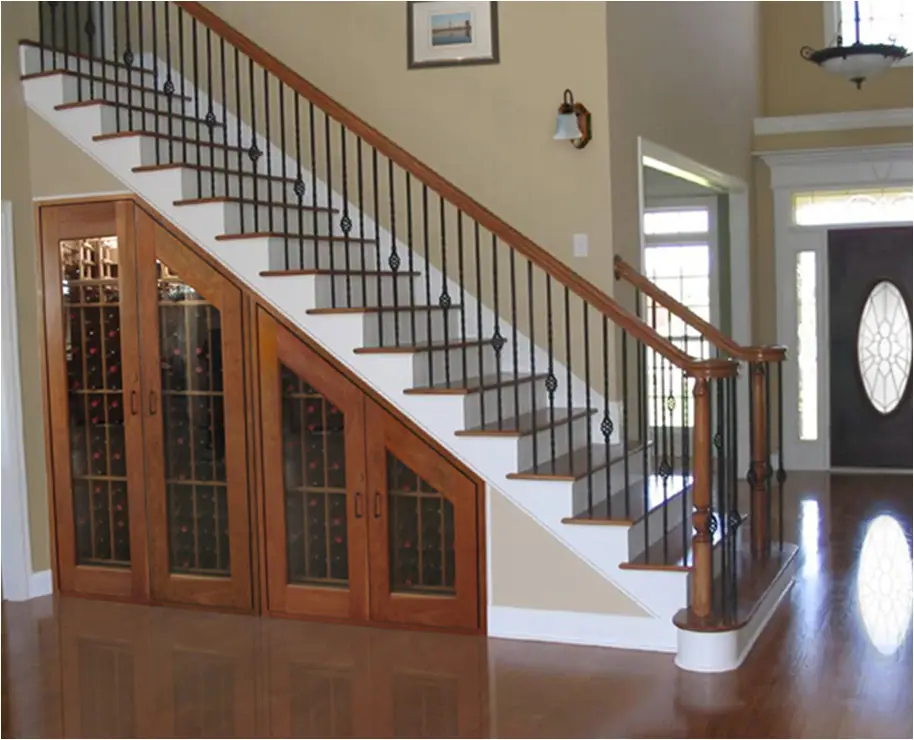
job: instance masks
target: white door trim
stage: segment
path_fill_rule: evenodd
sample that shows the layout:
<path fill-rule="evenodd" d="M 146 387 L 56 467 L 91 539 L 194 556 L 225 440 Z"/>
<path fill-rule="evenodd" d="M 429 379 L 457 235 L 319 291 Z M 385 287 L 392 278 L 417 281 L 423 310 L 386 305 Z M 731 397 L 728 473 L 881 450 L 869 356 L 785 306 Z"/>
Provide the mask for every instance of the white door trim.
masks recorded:
<path fill-rule="evenodd" d="M 785 441 L 783 447 L 787 452 L 786 466 L 793 470 L 830 470 L 829 432 L 830 364 L 828 336 L 829 319 L 827 253 L 828 226 L 801 227 L 793 224 L 792 199 L 795 192 L 805 190 L 872 188 L 911 186 L 914 175 L 912 164 L 912 148 L 911 144 L 886 147 L 864 147 L 829 150 L 808 150 L 767 154 L 762 157 L 771 170 L 774 207 L 775 272 L 778 298 L 776 307 L 778 343 L 787 347 L 788 353 L 784 376 Z M 812 251 L 816 256 L 817 402 L 817 440 L 802 442 L 799 438 L 797 343 L 796 334 L 796 257 L 800 251 Z M 887 223 L 860 225 L 865 226 L 893 225 Z"/>
<path fill-rule="evenodd" d="M 730 233 L 729 244 L 730 276 L 731 338 L 742 346 L 752 345 L 751 324 L 750 217 L 749 188 L 745 181 L 717 170 L 642 137 L 638 137 L 638 189 L 640 250 L 639 255 L 643 255 L 645 243 L 643 228 L 645 205 L 643 175 L 643 163 L 645 156 L 656 160 L 705 183 L 710 188 L 728 196 Z M 739 470 L 746 470 L 749 464 L 749 424 L 740 424 L 738 431 L 738 448 Z M 740 381 L 737 385 L 737 397 L 738 419 L 748 419 L 749 403 L 748 384 Z M 636 267 L 643 272 L 643 257 L 639 256 L 640 264 Z"/>
<path fill-rule="evenodd" d="M 16 297 L 15 260 L 11 202 L 5 199 L 2 203 L 2 221 L 0 239 L 2 254 L 0 269 L 0 300 L 2 304 L 2 327 L 0 337 L 0 372 L 2 432 L 0 469 L 2 506 L 2 582 L 4 598 L 14 601 L 28 600 L 32 595 L 32 574 L 25 458 L 20 371 L 20 354 Z"/>

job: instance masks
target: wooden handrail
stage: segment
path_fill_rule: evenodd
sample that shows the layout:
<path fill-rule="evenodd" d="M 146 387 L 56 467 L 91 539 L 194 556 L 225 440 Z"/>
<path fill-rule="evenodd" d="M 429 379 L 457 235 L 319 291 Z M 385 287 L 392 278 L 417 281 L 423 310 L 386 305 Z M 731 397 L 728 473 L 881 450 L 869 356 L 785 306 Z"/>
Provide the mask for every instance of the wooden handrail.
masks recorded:
<path fill-rule="evenodd" d="M 697 361 L 677 347 L 640 319 L 626 310 L 592 283 L 578 274 L 550 253 L 516 230 L 446 179 L 325 93 L 200 3 L 179 1 L 175 3 L 192 17 L 240 51 L 357 136 L 439 195 L 509 246 L 513 248 L 608 318 L 682 370 L 689 372 Z"/>
<path fill-rule="evenodd" d="M 779 346 L 763 346 L 743 347 L 710 323 L 667 293 L 616 254 L 614 258 L 614 272 L 616 279 L 623 279 L 687 324 L 695 329 L 714 346 L 736 360 L 751 362 L 780 362 L 786 358 L 786 348 Z"/>

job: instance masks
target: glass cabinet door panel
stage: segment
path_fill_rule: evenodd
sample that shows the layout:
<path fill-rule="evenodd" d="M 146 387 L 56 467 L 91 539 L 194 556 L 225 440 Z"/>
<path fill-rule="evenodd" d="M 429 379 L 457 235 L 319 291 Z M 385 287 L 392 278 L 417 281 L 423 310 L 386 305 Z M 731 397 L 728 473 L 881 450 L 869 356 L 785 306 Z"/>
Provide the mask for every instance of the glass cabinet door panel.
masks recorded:
<path fill-rule="evenodd" d="M 118 567 L 130 567 L 129 508 L 126 493 L 127 474 L 126 470 L 120 310 L 117 236 L 60 240 L 61 289 L 66 321 L 66 354 L 67 386 L 70 426 L 71 469 L 78 563 Z"/>
<path fill-rule="evenodd" d="M 169 533 L 170 571 L 176 573 L 193 573 L 224 577 L 230 575 L 230 561 L 221 329 L 219 311 L 161 261 L 156 261 L 159 317 L 162 411 L 165 476 Z"/>

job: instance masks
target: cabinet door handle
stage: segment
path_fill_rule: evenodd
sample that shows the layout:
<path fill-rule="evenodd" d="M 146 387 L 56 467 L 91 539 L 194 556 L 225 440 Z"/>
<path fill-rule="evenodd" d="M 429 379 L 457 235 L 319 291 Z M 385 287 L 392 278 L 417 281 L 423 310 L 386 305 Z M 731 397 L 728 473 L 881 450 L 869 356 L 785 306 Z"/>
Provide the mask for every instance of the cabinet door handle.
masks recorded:
<path fill-rule="evenodd" d="M 354 495 L 354 514 L 355 518 L 359 519 L 363 517 L 362 502 L 362 496 L 361 492 L 356 492 Z"/>
<path fill-rule="evenodd" d="M 381 493 L 376 491 L 374 498 L 374 518 L 381 518 Z"/>
<path fill-rule="evenodd" d="M 130 393 L 130 406 L 131 414 L 135 416 L 138 412 L 137 402 L 138 398 L 137 390 L 132 390 Z"/>
<path fill-rule="evenodd" d="M 149 415 L 152 416 L 156 415 L 157 411 L 157 396 L 155 391 L 149 391 Z"/>

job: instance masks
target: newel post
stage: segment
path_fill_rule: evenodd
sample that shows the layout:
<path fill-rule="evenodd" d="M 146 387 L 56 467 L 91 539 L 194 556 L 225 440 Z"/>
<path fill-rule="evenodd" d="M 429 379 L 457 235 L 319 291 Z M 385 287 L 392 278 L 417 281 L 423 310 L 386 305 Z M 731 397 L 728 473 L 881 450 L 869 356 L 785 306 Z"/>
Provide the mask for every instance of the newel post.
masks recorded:
<path fill-rule="evenodd" d="M 771 418 L 770 373 L 771 364 L 783 362 L 787 351 L 782 347 L 749 347 L 750 402 L 751 410 L 750 448 L 751 460 L 748 478 L 750 486 L 750 542 L 752 555 L 757 558 L 765 558 L 769 553 L 769 544 L 771 536 L 771 478 L 773 471 L 771 462 L 772 442 L 771 438 L 772 428 Z"/>
<path fill-rule="evenodd" d="M 693 397 L 694 401 L 693 451 L 693 505 L 692 522 L 694 530 L 692 545 L 692 564 L 690 606 L 691 615 L 699 620 L 710 618 L 712 610 L 713 569 L 712 564 L 712 533 L 716 529 L 712 507 L 712 437 L 711 426 L 712 382 L 737 375 L 738 363 L 727 360 L 706 360 L 692 363 L 686 373 L 694 379 Z"/>
<path fill-rule="evenodd" d="M 691 611 L 696 617 L 703 618 L 710 616 L 711 608 L 712 577 L 710 519 L 712 515 L 711 508 L 711 444 L 709 380 L 705 377 L 696 377 L 693 390 L 694 403 L 693 450 L 693 510 L 692 521 L 694 529 L 692 548 Z"/>

